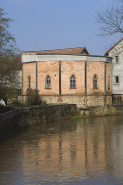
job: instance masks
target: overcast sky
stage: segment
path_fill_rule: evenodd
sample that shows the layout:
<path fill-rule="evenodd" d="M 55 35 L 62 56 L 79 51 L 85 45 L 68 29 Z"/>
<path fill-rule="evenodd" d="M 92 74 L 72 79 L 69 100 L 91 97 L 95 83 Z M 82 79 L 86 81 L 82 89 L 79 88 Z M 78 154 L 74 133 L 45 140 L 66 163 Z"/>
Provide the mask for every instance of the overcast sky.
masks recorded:
<path fill-rule="evenodd" d="M 98 34 L 98 26 L 95 22 L 94 16 L 96 11 L 100 10 L 108 4 L 108 6 L 114 1 L 110 0 L 0 0 L 0 7 L 3 8 L 5 13 L 9 13 L 5 16 L 11 18 L 15 21 L 11 23 L 10 31 L 16 39 L 17 47 L 22 51 L 34 51 L 56 49 L 68 48 L 79 47 L 86 47 L 90 54 L 95 55 L 102 55 L 116 42 L 122 37 L 122 34 L 104 38 L 95 35 Z"/>

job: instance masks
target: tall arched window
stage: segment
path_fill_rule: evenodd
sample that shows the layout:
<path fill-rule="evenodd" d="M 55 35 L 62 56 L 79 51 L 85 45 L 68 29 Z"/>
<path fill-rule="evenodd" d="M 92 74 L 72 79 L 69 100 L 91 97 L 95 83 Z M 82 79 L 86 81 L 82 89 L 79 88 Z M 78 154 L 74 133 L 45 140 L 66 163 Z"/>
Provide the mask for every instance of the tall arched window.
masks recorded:
<path fill-rule="evenodd" d="M 50 88 L 51 86 L 51 82 L 49 74 L 46 78 L 46 88 Z"/>
<path fill-rule="evenodd" d="M 97 88 L 97 76 L 95 75 L 93 79 L 93 87 L 96 88 Z"/>
<path fill-rule="evenodd" d="M 70 79 L 70 88 L 75 88 L 76 86 L 76 80 L 74 75 L 72 75 Z"/>
<path fill-rule="evenodd" d="M 28 88 L 31 88 L 31 78 L 32 77 L 28 76 Z"/>

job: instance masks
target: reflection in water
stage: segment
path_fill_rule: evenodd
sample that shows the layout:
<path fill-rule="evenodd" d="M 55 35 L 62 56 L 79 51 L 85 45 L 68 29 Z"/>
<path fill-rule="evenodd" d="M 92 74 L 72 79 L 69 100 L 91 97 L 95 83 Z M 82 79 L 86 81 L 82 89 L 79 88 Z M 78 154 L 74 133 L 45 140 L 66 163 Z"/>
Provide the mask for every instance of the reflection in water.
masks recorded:
<path fill-rule="evenodd" d="M 113 184 L 115 185 L 122 184 L 123 180 L 123 148 L 122 144 L 123 140 L 123 116 L 114 116 L 110 117 L 105 117 L 95 118 L 80 120 L 67 120 L 57 121 L 29 128 L 12 137 L 0 145 L 0 184 L 4 185 L 12 185 L 31 184 L 35 185 L 42 184 L 89 184 Z"/>

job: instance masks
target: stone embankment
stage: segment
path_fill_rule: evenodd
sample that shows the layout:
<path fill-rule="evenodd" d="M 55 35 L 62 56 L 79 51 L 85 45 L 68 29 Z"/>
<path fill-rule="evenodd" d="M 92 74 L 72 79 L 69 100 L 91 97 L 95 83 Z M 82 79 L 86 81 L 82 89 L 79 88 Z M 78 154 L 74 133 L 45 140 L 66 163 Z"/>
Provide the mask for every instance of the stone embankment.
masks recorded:
<path fill-rule="evenodd" d="M 108 105 L 104 106 L 91 107 L 83 108 L 79 108 L 79 113 L 80 115 L 95 116 L 106 116 L 115 115 L 119 115 L 123 114 L 123 105 Z"/>
<path fill-rule="evenodd" d="M 73 105 L 67 104 L 59 104 L 57 105 L 51 105 L 38 107 L 34 107 L 26 109 L 20 109 L 14 110 L 1 114 L 0 115 L 0 141 L 5 139 L 14 133 L 23 128 L 32 125 L 41 124 L 47 122 L 60 119 L 66 119 L 70 118 L 75 114 L 77 113 L 76 105 L 74 103 Z"/>
<path fill-rule="evenodd" d="M 97 116 L 103 116 L 123 114 L 123 107 L 122 105 L 118 105 L 110 106 L 109 105 L 105 106 L 92 107 L 84 108 L 77 109 L 75 104 L 59 104 L 57 105 L 51 105 L 38 107 L 34 107 L 26 109 L 20 109 L 14 110 L 1 114 L 0 115 L 0 141 L 5 139 L 9 136 L 21 129 L 25 127 L 38 124 L 42 124 L 48 122 L 50 122 L 54 120 L 63 119 L 67 119 L 73 117 L 74 115 L 78 115 Z"/>

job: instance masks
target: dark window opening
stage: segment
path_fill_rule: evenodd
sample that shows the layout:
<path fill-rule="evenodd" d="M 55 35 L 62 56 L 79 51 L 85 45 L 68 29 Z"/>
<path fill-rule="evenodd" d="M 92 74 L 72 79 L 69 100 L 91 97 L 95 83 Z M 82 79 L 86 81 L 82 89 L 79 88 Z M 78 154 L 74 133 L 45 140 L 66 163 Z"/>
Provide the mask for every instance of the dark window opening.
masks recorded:
<path fill-rule="evenodd" d="M 119 83 L 119 77 L 117 76 L 115 76 L 115 83 Z"/>
<path fill-rule="evenodd" d="M 51 81 L 49 75 L 46 77 L 46 88 L 50 88 Z"/>
<path fill-rule="evenodd" d="M 115 56 L 115 63 L 119 63 L 119 59 L 118 56 Z"/>
<path fill-rule="evenodd" d="M 93 84 L 94 88 L 97 88 L 97 76 L 95 75 L 93 80 Z"/>
<path fill-rule="evenodd" d="M 72 75 L 70 79 L 70 88 L 74 89 L 75 87 L 76 89 L 76 81 L 74 75 Z"/>

